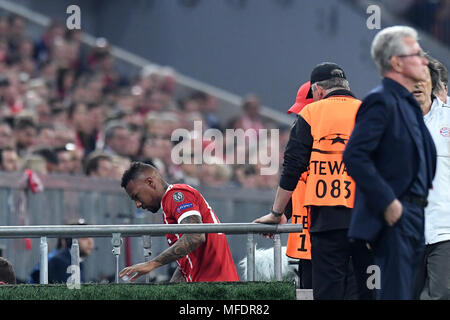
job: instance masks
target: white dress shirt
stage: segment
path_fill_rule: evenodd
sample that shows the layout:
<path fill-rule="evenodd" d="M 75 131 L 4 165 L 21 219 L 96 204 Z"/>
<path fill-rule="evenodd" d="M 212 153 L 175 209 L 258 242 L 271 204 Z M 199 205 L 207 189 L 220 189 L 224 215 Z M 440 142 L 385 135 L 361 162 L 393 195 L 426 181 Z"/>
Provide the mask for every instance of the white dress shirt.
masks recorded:
<path fill-rule="evenodd" d="M 425 240 L 426 244 L 431 244 L 447 240 L 450 240 L 450 105 L 444 103 L 437 98 L 433 102 L 430 111 L 424 116 L 424 120 L 433 138 L 437 151 L 437 163 L 436 174 L 433 181 L 433 189 L 429 191 L 428 200 L 428 205 L 425 209 Z"/>

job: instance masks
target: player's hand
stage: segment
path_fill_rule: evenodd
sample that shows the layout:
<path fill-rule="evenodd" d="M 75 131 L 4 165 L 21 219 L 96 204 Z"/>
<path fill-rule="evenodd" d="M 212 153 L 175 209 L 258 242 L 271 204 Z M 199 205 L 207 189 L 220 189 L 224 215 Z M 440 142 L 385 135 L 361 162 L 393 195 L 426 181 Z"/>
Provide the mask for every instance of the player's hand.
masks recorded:
<path fill-rule="evenodd" d="M 391 202 L 387 208 L 385 209 L 384 216 L 386 221 L 389 226 L 393 226 L 400 218 L 403 213 L 403 208 L 401 203 L 399 200 L 395 199 L 395 200 Z"/>
<path fill-rule="evenodd" d="M 127 267 L 120 271 L 119 276 L 121 278 L 125 277 L 130 277 L 134 272 L 135 274 L 130 278 L 129 278 L 130 282 L 134 282 L 136 279 L 145 274 L 151 272 L 154 268 L 150 260 L 149 262 L 141 263 L 128 267 Z"/>

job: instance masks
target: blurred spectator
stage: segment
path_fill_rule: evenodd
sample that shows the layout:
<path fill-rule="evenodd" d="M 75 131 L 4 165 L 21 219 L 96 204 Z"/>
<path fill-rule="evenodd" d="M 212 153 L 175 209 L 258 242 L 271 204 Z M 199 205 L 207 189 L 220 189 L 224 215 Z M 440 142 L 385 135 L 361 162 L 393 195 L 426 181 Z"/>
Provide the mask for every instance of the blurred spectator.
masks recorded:
<path fill-rule="evenodd" d="M 128 151 L 127 153 L 131 160 L 138 160 L 142 148 L 141 147 L 143 140 L 143 133 L 141 129 L 136 125 L 132 124 L 128 124 L 129 132 L 130 132 L 130 136 L 128 144 Z"/>
<path fill-rule="evenodd" d="M 10 146 L 7 146 L 0 149 L 0 170 L 5 171 L 17 171 L 19 168 L 19 159 L 17 154 L 14 148 Z"/>
<path fill-rule="evenodd" d="M 40 40 L 36 43 L 35 48 L 35 56 L 39 62 L 44 62 L 50 60 L 50 52 L 54 42 L 56 38 L 62 38 L 66 29 L 64 23 L 57 21 L 53 21 L 49 26 L 45 33 L 42 36 Z"/>
<path fill-rule="evenodd" d="M 169 136 L 153 134 L 149 134 L 144 140 L 142 148 L 142 157 L 143 159 L 155 161 L 157 159 L 163 162 L 166 167 L 171 164 L 171 157 L 172 143 Z"/>
<path fill-rule="evenodd" d="M 113 160 L 111 156 L 105 153 L 101 152 L 93 152 L 87 157 L 85 167 L 85 171 L 86 175 L 91 176 L 106 178 L 112 178 L 114 174 L 113 171 L 114 169 L 113 164 Z"/>
<path fill-rule="evenodd" d="M 257 175 L 256 166 L 252 165 L 241 165 L 236 168 L 235 173 L 237 182 L 239 183 L 241 187 L 245 188 L 249 188 L 253 189 L 258 187 Z"/>
<path fill-rule="evenodd" d="M 58 240 L 57 249 L 49 253 L 48 268 L 48 284 L 61 283 L 66 283 L 70 275 L 67 271 L 69 266 L 71 265 L 71 255 L 70 251 L 72 244 L 72 238 L 60 238 Z M 86 282 L 84 267 L 84 261 L 91 254 L 94 249 L 94 245 L 95 243 L 93 238 L 78 238 L 80 262 L 80 277 L 81 283 Z M 39 265 L 36 265 L 30 274 L 29 281 L 31 283 L 39 283 L 40 273 Z M 74 223 L 70 223 L 70 225 L 86 225 L 85 219 L 80 219 Z"/>
<path fill-rule="evenodd" d="M 440 0 L 440 6 L 437 12 L 436 17 L 436 21 L 433 27 L 433 32 L 436 37 L 440 40 L 450 46 L 450 0 Z"/>
<path fill-rule="evenodd" d="M 93 119 L 89 117 L 89 113 L 88 106 L 84 103 L 74 103 L 70 105 L 68 112 L 68 119 L 70 124 L 75 132 L 76 146 L 84 151 L 84 155 L 87 155 L 91 152 L 96 149 L 97 139 L 97 133 L 95 129 Z"/>
<path fill-rule="evenodd" d="M 15 285 L 16 283 L 16 278 L 14 269 L 11 263 L 6 259 L 2 257 L 0 257 L 0 285 L 8 284 L 11 285 Z"/>
<path fill-rule="evenodd" d="M 0 38 L 3 39 L 7 39 L 8 37 L 9 29 L 9 25 L 8 18 L 4 16 L 1 16 L 0 19 Z"/>
<path fill-rule="evenodd" d="M 99 149 L 103 148 L 104 144 L 104 138 L 103 125 L 105 120 L 104 113 L 103 109 L 101 104 L 97 103 L 90 103 L 88 106 L 88 116 L 91 122 L 92 122 L 93 130 L 93 135 L 95 135 L 95 149 Z"/>
<path fill-rule="evenodd" d="M 46 166 L 46 173 L 58 173 L 59 171 L 59 162 L 58 157 L 56 153 L 53 148 L 47 147 L 43 147 L 37 149 L 33 151 L 33 154 L 41 157 L 45 160 Z"/>
<path fill-rule="evenodd" d="M 50 125 L 52 121 L 52 116 L 50 107 L 48 103 L 44 99 L 37 95 L 37 92 L 31 91 L 26 94 L 26 98 L 25 102 L 27 110 L 32 110 L 36 113 L 37 121 L 37 125 Z"/>
<path fill-rule="evenodd" d="M 61 68 L 57 70 L 56 82 L 57 88 L 57 97 L 58 99 L 63 101 L 64 100 L 70 101 L 70 98 L 73 88 L 74 90 L 76 78 L 76 74 L 74 70 L 67 68 Z"/>
<path fill-rule="evenodd" d="M 34 41 L 25 33 L 25 19 L 13 15 L 7 18 L 0 18 L 0 149 L 11 146 L 5 149 L 5 158 L 22 159 L 19 169 L 29 168 L 39 173 L 62 173 L 119 178 L 132 160 L 138 160 L 154 164 L 167 179 L 195 185 L 230 185 L 231 181 L 248 188 L 270 188 L 276 176 L 258 178 L 260 165 L 244 165 L 232 166 L 217 164 L 174 164 L 170 156 L 174 143 L 171 139 L 174 129 L 183 128 L 191 132 L 193 140 L 201 139 L 204 131 L 210 128 L 222 130 L 217 114 L 217 100 L 205 92 L 196 90 L 175 97 L 176 72 L 168 67 L 148 65 L 130 81 L 122 77 L 117 71 L 110 44 L 103 38 L 98 38 L 94 46 L 87 52 L 82 54 L 81 42 L 82 32 L 78 30 L 67 30 L 63 22 L 53 21 L 38 40 Z M 260 101 L 256 95 L 247 95 L 242 102 L 243 113 L 227 128 L 256 129 L 267 128 L 260 115 Z M 255 152 L 242 143 L 236 147 L 233 140 L 234 159 L 230 162 L 235 163 L 238 155 L 245 155 L 245 163 L 255 163 Z M 223 143 L 223 160 L 231 160 L 225 158 L 227 145 Z M 198 123 L 202 128 L 202 132 L 193 132 Z M 203 151 L 210 141 L 201 141 Z"/>
<path fill-rule="evenodd" d="M 47 162 L 45 158 L 39 155 L 33 154 L 27 154 L 23 159 L 22 165 L 21 166 L 21 170 L 25 170 L 29 169 L 36 173 L 41 174 L 47 174 Z"/>
<path fill-rule="evenodd" d="M 147 114 L 145 125 L 145 135 L 152 136 L 167 137 L 169 140 L 173 130 L 180 127 L 179 119 L 177 115 L 171 112 L 151 112 Z M 186 126 L 181 126 L 182 127 Z"/>
<path fill-rule="evenodd" d="M 17 85 L 14 86 L 6 75 L 0 75 L 0 108 L 2 116 L 6 116 L 15 115 L 24 109 L 23 102 L 19 94 Z"/>
<path fill-rule="evenodd" d="M 279 179 L 278 168 L 275 169 L 277 169 L 277 173 L 275 174 L 261 174 L 263 168 L 271 169 L 271 167 L 258 164 L 256 167 L 257 174 L 256 178 L 257 182 L 256 183 L 258 188 L 262 189 L 266 189 L 273 190 L 277 188 L 279 183 Z"/>
<path fill-rule="evenodd" d="M 54 104 L 51 110 L 53 123 L 57 125 L 52 126 L 55 128 L 58 126 L 66 126 L 66 125 L 68 121 L 68 115 L 67 110 L 60 105 L 58 104 Z"/>
<path fill-rule="evenodd" d="M 195 91 L 191 94 L 189 102 L 196 104 L 195 111 L 200 111 L 203 115 L 207 128 L 221 129 L 218 117 L 217 118 L 216 112 L 217 106 L 215 98 L 201 91 Z M 189 107 L 187 105 L 187 110 Z"/>
<path fill-rule="evenodd" d="M 19 39 L 18 44 L 17 53 L 17 58 L 20 60 L 31 60 L 33 59 L 34 49 L 34 44 L 32 39 L 26 37 L 22 37 L 24 38 Z"/>
<path fill-rule="evenodd" d="M 113 122 L 109 123 L 105 131 L 105 142 L 104 151 L 109 154 L 112 155 L 128 156 L 129 149 L 128 145 L 130 137 L 130 133 L 127 126 L 121 122 Z"/>
<path fill-rule="evenodd" d="M 243 129 L 244 131 L 250 129 L 254 129 L 258 134 L 258 130 L 265 128 L 265 126 L 260 115 L 260 99 L 256 96 L 251 94 L 245 97 L 242 106 L 244 113 L 237 121 L 237 127 Z"/>
<path fill-rule="evenodd" d="M 18 51 L 20 42 L 23 37 L 24 37 L 25 33 L 25 27 L 26 23 L 24 18 L 18 15 L 13 14 L 9 16 L 9 30 L 8 35 L 9 43 L 11 51 L 15 52 Z"/>
<path fill-rule="evenodd" d="M 55 146 L 56 140 L 56 133 L 53 125 L 51 124 L 47 124 L 43 125 L 39 125 L 37 131 L 38 131 L 34 144 L 35 147 L 40 148 L 38 147 L 51 146 Z"/>
<path fill-rule="evenodd" d="M 55 254 L 53 258 L 48 260 L 48 283 L 66 283 L 68 278 L 70 274 L 67 273 L 67 268 L 71 265 L 71 261 L 70 248 L 72 244 L 72 239 L 66 239 L 66 247 L 61 249 Z M 94 248 L 94 243 L 95 243 L 93 238 L 78 238 L 79 249 L 80 259 L 81 260 L 80 267 L 80 277 L 82 283 L 86 281 L 84 271 L 84 261 L 92 252 Z"/>
<path fill-rule="evenodd" d="M 407 16 L 411 22 L 421 29 L 429 33 L 432 33 L 433 26 L 435 19 L 437 11 L 440 5 L 438 1 L 422 0 L 416 0 L 414 2 L 406 13 Z"/>
<path fill-rule="evenodd" d="M 219 163 L 203 164 L 201 167 L 201 172 L 200 177 L 202 184 L 214 187 L 222 187 L 227 186 L 230 181 L 232 177 L 232 169 L 228 165 Z M 208 161 L 214 162 L 212 158 Z"/>
<path fill-rule="evenodd" d="M 201 165 L 195 164 L 194 161 L 194 156 L 191 152 L 190 161 L 188 162 L 184 162 L 179 165 L 174 171 L 172 175 L 174 180 L 178 183 L 182 183 L 190 185 L 197 188 L 201 183 L 200 177 L 201 173 Z"/>
<path fill-rule="evenodd" d="M 113 168 L 111 178 L 118 180 L 120 180 L 123 174 L 130 166 L 131 162 L 129 158 L 120 156 L 118 155 L 114 155 L 112 156 L 113 162 Z"/>
<path fill-rule="evenodd" d="M 15 144 L 13 134 L 11 127 L 9 123 L 5 121 L 1 121 L 0 124 L 0 148 L 7 146 L 14 146 Z"/>
<path fill-rule="evenodd" d="M 83 166 L 84 152 L 81 150 L 76 148 L 74 144 L 70 143 L 69 143 L 65 145 L 65 148 L 69 150 L 71 155 L 72 164 L 71 166 L 72 170 L 71 174 L 78 175 L 83 173 Z"/>
<path fill-rule="evenodd" d="M 34 121 L 31 117 L 17 117 L 14 126 L 14 138 L 16 145 L 16 149 L 19 156 L 23 156 L 34 144 L 37 133 L 37 127 Z"/>
<path fill-rule="evenodd" d="M 447 45 L 450 45 L 450 0 L 410 0 L 400 1 L 378 0 L 381 2 L 391 11 L 395 14 L 410 21 L 412 23 L 417 27 L 435 37 Z"/>
<path fill-rule="evenodd" d="M 57 172 L 59 173 L 72 174 L 74 171 L 74 164 L 72 151 L 68 150 L 66 146 L 62 146 L 64 147 L 59 147 L 55 149 L 55 153 L 57 158 L 58 165 L 57 163 Z"/>

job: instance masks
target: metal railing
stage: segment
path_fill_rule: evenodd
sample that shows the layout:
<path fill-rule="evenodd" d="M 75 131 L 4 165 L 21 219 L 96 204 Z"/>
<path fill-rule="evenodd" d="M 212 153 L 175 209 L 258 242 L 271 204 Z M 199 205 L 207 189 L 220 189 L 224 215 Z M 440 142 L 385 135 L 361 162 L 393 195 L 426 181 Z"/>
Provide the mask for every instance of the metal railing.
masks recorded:
<path fill-rule="evenodd" d="M 193 224 L 171 225 L 154 224 L 142 225 L 81 225 L 77 226 L 69 225 L 21 226 L 0 226 L 0 238 L 40 238 L 40 284 L 48 284 L 48 252 L 47 237 L 85 238 L 90 237 L 112 237 L 113 254 L 116 261 L 115 282 L 119 284 L 119 263 L 120 249 L 122 242 L 122 236 L 128 237 L 143 236 L 143 246 L 144 260 L 148 262 L 151 252 L 151 236 L 162 236 L 169 234 L 208 233 L 243 234 L 247 234 L 247 278 L 249 282 L 255 280 L 255 233 L 269 233 L 274 235 L 274 274 L 277 281 L 282 281 L 281 246 L 280 233 L 297 233 L 302 231 L 302 224 L 267 224 L 245 223 L 222 223 L 220 224 Z M 71 250 L 72 265 L 79 267 L 79 252 L 78 241 L 74 239 Z M 146 283 L 150 278 L 146 276 Z"/>

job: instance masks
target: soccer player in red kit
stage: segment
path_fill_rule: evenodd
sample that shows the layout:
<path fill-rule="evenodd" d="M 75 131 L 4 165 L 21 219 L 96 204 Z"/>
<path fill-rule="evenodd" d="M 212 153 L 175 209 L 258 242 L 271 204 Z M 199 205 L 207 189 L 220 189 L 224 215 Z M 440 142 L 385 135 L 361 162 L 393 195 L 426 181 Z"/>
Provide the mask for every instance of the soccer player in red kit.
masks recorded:
<path fill-rule="evenodd" d="M 172 277 L 171 281 L 199 282 L 204 281 L 240 281 L 237 274 L 225 234 L 214 233 L 202 234 L 167 234 L 168 248 L 152 260 L 125 268 L 119 273 L 120 278 L 134 274 L 129 280 L 133 281 L 145 274 L 163 265 L 176 261 L 179 266 Z M 121 184 L 138 208 L 143 208 L 155 213 L 161 208 L 163 212 L 163 220 L 165 224 L 220 223 L 212 209 L 203 197 L 196 189 L 184 184 L 178 184 L 170 185 L 165 181 L 154 167 L 140 162 L 134 162 L 123 175 Z"/>

